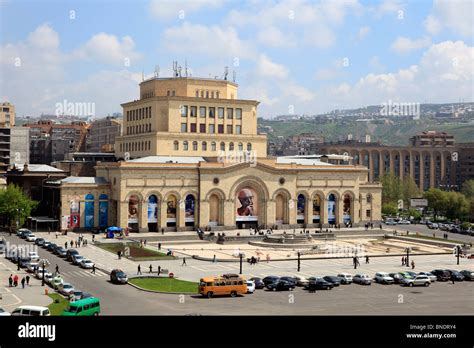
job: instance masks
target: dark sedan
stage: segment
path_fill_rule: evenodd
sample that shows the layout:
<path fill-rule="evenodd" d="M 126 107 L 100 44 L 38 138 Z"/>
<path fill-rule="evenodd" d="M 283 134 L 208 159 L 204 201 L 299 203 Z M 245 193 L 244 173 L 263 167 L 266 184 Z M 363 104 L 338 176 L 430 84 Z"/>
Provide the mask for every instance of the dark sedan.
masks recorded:
<path fill-rule="evenodd" d="M 66 256 L 67 250 L 62 247 L 58 247 L 57 249 L 56 247 L 55 253 L 60 257 L 65 258 Z"/>
<path fill-rule="evenodd" d="M 437 281 L 446 281 L 450 280 L 450 273 L 445 270 L 437 269 L 429 273 L 431 273 L 437 277 Z"/>
<path fill-rule="evenodd" d="M 287 281 L 293 283 L 296 287 L 297 282 L 296 278 L 289 276 L 282 276 L 284 277 L 280 277 L 280 281 L 281 280 Z"/>
<path fill-rule="evenodd" d="M 469 281 L 473 281 L 474 279 L 474 272 L 472 271 L 467 270 L 463 270 L 459 272 L 464 276 L 464 280 Z"/>
<path fill-rule="evenodd" d="M 266 284 L 266 288 L 269 290 L 276 291 L 290 291 L 294 289 L 295 288 L 295 284 L 294 283 L 283 280 L 278 280 L 274 282 L 267 285 Z"/>
<path fill-rule="evenodd" d="M 326 276 L 322 278 L 328 282 L 333 284 L 336 287 L 340 285 L 341 283 L 341 278 L 340 278 L 336 276 Z"/>
<path fill-rule="evenodd" d="M 19 264 L 21 268 L 26 268 L 31 261 L 31 258 L 29 257 L 24 257 L 20 258 Z"/>
<path fill-rule="evenodd" d="M 279 280 L 281 278 L 277 276 L 268 276 L 262 279 L 262 280 L 264 283 L 266 287 L 267 285 L 275 282 Z"/>
<path fill-rule="evenodd" d="M 450 277 L 450 281 L 454 276 L 454 280 L 457 281 L 462 281 L 464 280 L 464 276 L 459 272 L 455 270 L 445 270 L 449 273 Z"/>
<path fill-rule="evenodd" d="M 255 289 L 263 289 L 265 287 L 265 283 L 263 282 L 261 278 L 255 277 L 251 277 L 253 278 L 248 279 L 254 282 L 255 284 Z"/>
<path fill-rule="evenodd" d="M 48 245 L 47 250 L 53 252 L 54 252 L 54 251 L 57 247 L 57 245 L 53 243 L 52 243 Z"/>
<path fill-rule="evenodd" d="M 45 242 L 44 238 L 38 238 L 35 240 L 35 244 L 39 246 L 42 246 Z"/>
<path fill-rule="evenodd" d="M 322 278 L 318 278 L 317 280 L 310 281 L 306 287 L 304 288 L 312 292 L 313 292 L 317 290 L 331 290 L 334 286 L 335 285 L 327 281 Z"/>

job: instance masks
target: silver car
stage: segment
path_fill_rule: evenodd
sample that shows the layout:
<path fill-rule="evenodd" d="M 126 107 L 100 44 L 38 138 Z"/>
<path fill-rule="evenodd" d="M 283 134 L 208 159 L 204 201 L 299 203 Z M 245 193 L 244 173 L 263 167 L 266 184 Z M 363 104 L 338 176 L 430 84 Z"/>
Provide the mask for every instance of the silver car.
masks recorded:
<path fill-rule="evenodd" d="M 423 286 L 428 287 L 431 283 L 431 281 L 429 277 L 425 275 L 418 275 L 414 278 L 403 279 L 403 286 L 410 286 L 408 287 L 417 286 Z"/>
<path fill-rule="evenodd" d="M 59 293 L 65 296 L 68 296 L 75 291 L 74 287 L 69 283 L 63 283 L 57 287 L 59 288 L 57 289 Z"/>
<path fill-rule="evenodd" d="M 371 285 L 372 281 L 371 277 L 367 274 L 356 274 L 353 278 L 353 282 L 356 283 L 363 285 Z"/>

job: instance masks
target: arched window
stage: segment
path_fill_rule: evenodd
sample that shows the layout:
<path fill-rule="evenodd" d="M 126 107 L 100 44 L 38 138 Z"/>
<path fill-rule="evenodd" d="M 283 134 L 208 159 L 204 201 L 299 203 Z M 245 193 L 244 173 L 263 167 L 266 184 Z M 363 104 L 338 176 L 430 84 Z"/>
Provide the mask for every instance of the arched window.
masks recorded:
<path fill-rule="evenodd" d="M 243 151 L 243 144 L 241 143 L 238 144 L 238 149 L 239 151 Z"/>
<path fill-rule="evenodd" d="M 216 142 L 211 142 L 211 151 L 216 151 Z"/>
<path fill-rule="evenodd" d="M 202 149 L 203 151 L 207 151 L 207 142 L 203 141 L 205 142 L 202 142 Z"/>
<path fill-rule="evenodd" d="M 252 149 L 252 144 L 251 143 L 247 143 L 247 151 L 251 151 Z"/>
<path fill-rule="evenodd" d="M 199 92 L 197 89 L 196 91 L 195 95 L 196 93 L 196 98 L 199 97 Z"/>
<path fill-rule="evenodd" d="M 232 142 L 230 143 L 229 144 L 229 151 L 233 151 L 234 149 L 234 143 Z"/>
<path fill-rule="evenodd" d="M 175 140 L 173 144 L 174 144 L 174 150 L 179 150 L 179 142 Z"/>
<path fill-rule="evenodd" d="M 220 144 L 220 149 L 221 151 L 225 151 L 225 144 L 226 143 L 222 142 Z"/>
<path fill-rule="evenodd" d="M 188 141 L 183 141 L 183 149 L 184 151 L 188 151 Z"/>
<path fill-rule="evenodd" d="M 193 151 L 197 151 L 198 149 L 198 145 L 197 141 L 193 141 L 192 147 L 193 145 Z"/>

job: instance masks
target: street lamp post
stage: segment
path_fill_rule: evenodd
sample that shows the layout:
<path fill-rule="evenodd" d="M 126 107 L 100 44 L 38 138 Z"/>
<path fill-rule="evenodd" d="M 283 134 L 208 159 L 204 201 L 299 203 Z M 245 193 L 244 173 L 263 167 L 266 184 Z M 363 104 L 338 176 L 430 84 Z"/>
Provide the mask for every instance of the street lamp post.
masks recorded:
<path fill-rule="evenodd" d="M 406 250 L 407 255 L 406 260 L 406 266 L 409 267 L 410 267 L 409 264 L 409 254 L 410 248 L 407 247 Z"/>
<path fill-rule="evenodd" d="M 44 280 L 45 268 L 50 265 L 49 261 L 46 259 L 41 259 L 39 262 L 39 266 L 43 267 L 42 268 L 42 286 L 44 286 Z"/>
<path fill-rule="evenodd" d="M 301 266 L 300 258 L 301 254 L 299 251 L 297 254 L 298 257 L 297 262 L 297 271 L 300 272 L 300 264 Z"/>
<path fill-rule="evenodd" d="M 457 249 L 457 256 L 456 254 L 457 258 L 457 265 L 459 265 L 460 258 L 460 254 L 461 248 L 458 244 Z"/>
<path fill-rule="evenodd" d="M 241 253 L 239 253 L 240 261 L 240 270 L 239 274 L 242 274 L 243 260 L 243 254 Z"/>

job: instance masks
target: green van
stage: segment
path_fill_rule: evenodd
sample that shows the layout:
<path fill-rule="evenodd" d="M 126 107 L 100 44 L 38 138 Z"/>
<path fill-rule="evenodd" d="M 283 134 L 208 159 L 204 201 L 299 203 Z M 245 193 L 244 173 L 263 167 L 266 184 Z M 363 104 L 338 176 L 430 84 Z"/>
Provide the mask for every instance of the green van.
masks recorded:
<path fill-rule="evenodd" d="M 65 316 L 95 316 L 99 315 L 100 311 L 100 302 L 98 298 L 91 297 L 87 298 L 73 302 L 70 302 L 70 305 L 64 311 L 62 315 Z"/>

